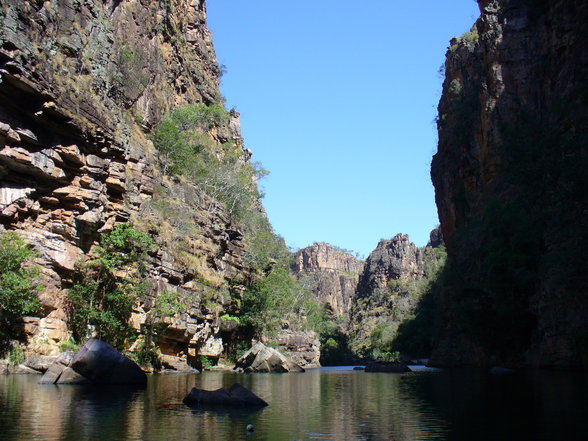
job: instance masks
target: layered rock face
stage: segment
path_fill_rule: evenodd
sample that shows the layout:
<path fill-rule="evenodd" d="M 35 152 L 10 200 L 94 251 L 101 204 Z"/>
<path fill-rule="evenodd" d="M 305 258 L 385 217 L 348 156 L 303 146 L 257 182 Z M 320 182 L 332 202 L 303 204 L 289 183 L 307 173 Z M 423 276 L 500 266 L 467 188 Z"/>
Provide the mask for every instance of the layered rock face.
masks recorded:
<path fill-rule="evenodd" d="M 364 355 L 374 343 L 373 333 L 376 328 L 381 327 L 378 338 L 390 343 L 393 339 L 400 323 L 411 315 L 424 291 L 427 282 L 437 271 L 443 262 L 443 253 L 440 248 L 443 242 L 438 230 L 434 230 L 431 234 L 432 241 L 424 248 L 419 248 L 411 242 L 407 234 L 399 234 L 390 240 L 382 240 L 368 257 L 356 291 L 351 312 L 350 337 L 351 347 L 354 352 Z"/>
<path fill-rule="evenodd" d="M 451 42 L 445 66 L 446 77 L 439 107 L 439 147 L 432 164 L 432 174 L 440 220 L 448 251 L 448 276 L 442 293 L 443 323 L 433 357 L 433 363 L 447 365 L 474 365 L 503 364 L 576 368 L 588 366 L 587 238 L 586 229 L 588 141 L 588 3 L 582 0 L 479 0 L 481 15 L 469 32 Z"/>
<path fill-rule="evenodd" d="M 312 280 L 311 286 L 315 298 L 321 303 L 329 305 L 336 317 L 341 317 L 346 320 L 351 309 L 351 305 L 364 263 L 345 251 L 338 249 L 327 243 L 320 242 L 300 250 L 295 255 L 295 262 L 292 269 L 298 278 L 307 277 Z"/>
<path fill-rule="evenodd" d="M 165 178 L 145 130 L 158 123 L 166 112 L 181 105 L 199 103 L 207 104 L 220 103 L 219 69 L 208 30 L 204 0 L 177 0 L 165 2 L 138 0 L 67 0 L 56 2 L 3 0 L 0 14 L 0 222 L 3 229 L 18 231 L 40 254 L 36 261 L 42 268 L 44 317 L 25 318 L 25 329 L 30 337 L 29 351 L 54 355 L 59 344 L 69 339 L 64 300 L 76 263 L 84 261 L 101 233 L 108 232 L 118 223 L 127 222 L 155 237 L 158 247 L 149 255 L 147 264 L 152 290 L 133 315 L 133 323 L 140 330 L 159 293 L 165 290 L 179 291 L 188 305 L 186 312 L 166 319 L 168 327 L 159 344 L 165 354 L 187 357 L 201 355 L 217 357 L 223 349 L 218 316 L 236 311 L 231 295 L 239 295 L 239 284 L 232 283 L 233 291 L 225 295 L 216 289 L 228 280 L 244 280 L 250 272 L 243 262 L 245 247 L 242 235 L 231 223 L 224 209 L 191 184 Z M 243 146 L 237 113 L 230 122 L 209 134 L 219 142 L 231 141 Z"/>

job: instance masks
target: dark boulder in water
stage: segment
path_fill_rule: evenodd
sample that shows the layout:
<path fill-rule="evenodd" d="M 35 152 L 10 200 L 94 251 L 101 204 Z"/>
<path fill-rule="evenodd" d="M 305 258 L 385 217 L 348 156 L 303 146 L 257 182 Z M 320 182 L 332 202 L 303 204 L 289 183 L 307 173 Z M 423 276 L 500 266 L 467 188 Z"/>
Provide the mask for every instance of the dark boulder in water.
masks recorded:
<path fill-rule="evenodd" d="M 40 383 L 51 384 L 84 384 L 88 383 L 103 384 L 135 384 L 144 385 L 147 381 L 146 375 L 136 363 L 116 350 L 113 346 L 98 339 L 90 339 L 74 357 L 59 357 L 47 370 Z"/>
<path fill-rule="evenodd" d="M 184 404 L 191 406 L 220 406 L 243 407 L 263 407 L 268 406 L 268 403 L 240 384 L 234 383 L 229 389 L 221 388 L 213 391 L 194 388 L 183 400 Z"/>
<path fill-rule="evenodd" d="M 75 356 L 71 365 L 72 369 L 95 383 L 106 384 L 146 384 L 147 378 L 145 374 L 136 363 L 116 350 L 113 346 L 98 339 L 90 339 Z"/>
<path fill-rule="evenodd" d="M 365 368 L 365 372 L 380 372 L 399 373 L 410 372 L 410 370 L 406 364 L 401 362 L 373 362 L 368 364 Z"/>

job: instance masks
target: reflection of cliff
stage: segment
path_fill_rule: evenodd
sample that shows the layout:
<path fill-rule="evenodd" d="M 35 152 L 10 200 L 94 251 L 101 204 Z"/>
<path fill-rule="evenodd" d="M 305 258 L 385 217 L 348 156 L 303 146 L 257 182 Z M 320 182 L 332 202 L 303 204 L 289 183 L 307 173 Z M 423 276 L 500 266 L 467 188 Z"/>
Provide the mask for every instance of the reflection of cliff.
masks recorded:
<path fill-rule="evenodd" d="M 448 251 L 448 271 L 442 297 L 444 323 L 433 358 L 437 364 L 487 364 L 499 362 L 515 365 L 575 367 L 588 366 L 587 229 L 588 105 L 588 3 L 584 1 L 478 0 L 481 16 L 469 32 L 451 42 L 445 65 L 446 76 L 439 108 L 439 149 L 433 160 L 431 172 L 441 224 Z"/>
<path fill-rule="evenodd" d="M 0 380 L 0 422 L 5 427 L 16 429 L 5 439 L 37 439 L 56 440 L 135 439 L 159 441 L 178 440 L 243 439 L 247 423 L 255 426 L 255 440 L 309 439 L 313 437 L 333 439 L 391 439 L 406 441 L 424 438 L 439 431 L 443 423 L 415 397 L 401 376 L 358 372 L 330 372 L 310 371 L 303 374 L 263 375 L 242 375 L 222 373 L 208 373 L 200 375 L 185 375 L 151 376 L 146 390 L 114 392 L 74 386 L 36 385 L 36 378 L 14 376 Z M 255 412 L 192 409 L 182 405 L 181 400 L 194 386 L 209 389 L 229 386 L 234 382 L 239 382 L 269 402 L 271 406 Z M 13 383 L 10 389 L 7 383 L 11 379 Z"/>

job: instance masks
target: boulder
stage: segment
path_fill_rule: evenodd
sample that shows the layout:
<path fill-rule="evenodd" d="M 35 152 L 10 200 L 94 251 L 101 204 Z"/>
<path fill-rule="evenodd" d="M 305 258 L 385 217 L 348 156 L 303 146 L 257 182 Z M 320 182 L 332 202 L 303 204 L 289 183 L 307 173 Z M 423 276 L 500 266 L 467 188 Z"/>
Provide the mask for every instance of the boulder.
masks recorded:
<path fill-rule="evenodd" d="M 212 391 L 195 388 L 183 399 L 184 404 L 191 406 L 219 406 L 242 407 L 263 407 L 268 406 L 268 403 L 240 384 L 235 383 L 228 389 L 222 388 Z"/>
<path fill-rule="evenodd" d="M 41 384 L 53 384 L 57 382 L 65 369 L 69 367 L 75 355 L 73 351 L 68 351 L 59 355 L 54 361 L 48 368 L 39 382 Z"/>
<path fill-rule="evenodd" d="M 91 382 L 90 380 L 77 372 L 70 367 L 65 367 L 60 373 L 54 384 L 90 384 Z"/>
<path fill-rule="evenodd" d="M 320 360 L 320 342 L 317 333 L 312 331 L 297 331 L 288 329 L 284 329 L 275 336 L 279 351 L 285 355 L 304 369 L 311 369 L 321 367 Z"/>
<path fill-rule="evenodd" d="M 365 372 L 378 372 L 399 373 L 410 372 L 410 370 L 406 364 L 401 362 L 373 362 L 368 364 L 365 368 Z"/>
<path fill-rule="evenodd" d="M 272 348 L 267 347 L 262 342 L 257 342 L 253 347 L 239 358 L 236 363 L 235 370 L 243 369 L 244 372 L 304 372 L 305 370 L 299 365 L 291 360 L 287 359 L 283 354 Z"/>
<path fill-rule="evenodd" d="M 167 372 L 190 373 L 199 373 L 199 371 L 189 366 L 185 360 L 179 357 L 168 355 L 163 355 L 163 353 L 160 357 L 163 366 Z"/>
<path fill-rule="evenodd" d="M 135 362 L 119 353 L 113 346 L 100 340 L 94 338 L 89 340 L 76 355 L 72 361 L 71 368 L 94 383 L 105 384 L 146 384 L 147 378 L 145 374 Z"/>
<path fill-rule="evenodd" d="M 145 374 L 136 363 L 121 354 L 112 346 L 97 339 L 90 339 L 75 356 L 70 352 L 61 354 L 48 369 L 40 380 L 40 384 L 85 384 L 89 383 L 100 384 L 146 384 L 147 378 Z"/>
<path fill-rule="evenodd" d="M 46 372 L 49 368 L 55 361 L 57 357 L 55 356 L 37 355 L 35 356 L 29 357 L 25 359 L 24 365 L 28 367 L 41 373 Z"/>

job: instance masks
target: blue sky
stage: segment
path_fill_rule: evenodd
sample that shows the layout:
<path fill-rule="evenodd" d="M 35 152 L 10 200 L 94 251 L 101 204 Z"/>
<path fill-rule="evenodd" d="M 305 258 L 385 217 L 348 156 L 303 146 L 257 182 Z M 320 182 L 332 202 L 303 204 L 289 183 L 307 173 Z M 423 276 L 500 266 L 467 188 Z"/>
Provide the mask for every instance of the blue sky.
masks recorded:
<path fill-rule="evenodd" d="M 219 62 L 228 68 L 220 86 L 228 108 L 235 107 L 241 114 L 241 123 L 246 145 L 271 174 L 261 182 L 266 194 L 264 204 L 275 230 L 293 247 L 302 248 L 316 241 L 324 241 L 368 256 L 381 238 L 390 238 L 399 233 L 407 233 L 418 246 L 426 245 L 430 230 L 439 223 L 428 168 L 437 143 L 434 121 L 442 80 L 438 73 L 451 38 L 468 30 L 478 16 L 477 3 L 472 0 L 423 0 L 416 2 L 392 0 L 304 0 L 290 1 L 268 0 L 208 0 L 208 20 Z"/>

